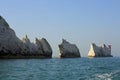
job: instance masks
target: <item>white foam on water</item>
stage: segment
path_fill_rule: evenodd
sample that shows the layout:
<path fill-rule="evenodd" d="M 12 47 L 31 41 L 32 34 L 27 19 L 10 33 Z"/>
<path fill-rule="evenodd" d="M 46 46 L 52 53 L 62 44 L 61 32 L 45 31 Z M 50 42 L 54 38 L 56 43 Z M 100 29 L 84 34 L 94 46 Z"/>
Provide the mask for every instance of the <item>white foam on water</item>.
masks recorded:
<path fill-rule="evenodd" d="M 115 72 L 101 74 L 96 74 L 95 77 L 96 75 L 95 79 L 100 80 L 112 80 L 113 77 L 114 79 L 114 75 L 118 74 L 120 71 L 113 71 Z"/>
<path fill-rule="evenodd" d="M 112 73 L 106 73 L 102 74 L 96 74 L 96 79 L 99 80 L 112 80 Z"/>

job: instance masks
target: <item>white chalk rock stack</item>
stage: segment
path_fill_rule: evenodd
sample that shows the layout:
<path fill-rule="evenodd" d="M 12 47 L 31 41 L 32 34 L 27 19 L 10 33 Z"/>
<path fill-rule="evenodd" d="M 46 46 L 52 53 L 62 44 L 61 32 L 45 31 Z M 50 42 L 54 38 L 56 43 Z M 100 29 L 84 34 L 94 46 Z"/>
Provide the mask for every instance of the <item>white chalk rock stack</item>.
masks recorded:
<path fill-rule="evenodd" d="M 43 38 L 39 40 L 41 45 L 42 51 L 46 56 L 48 56 L 52 55 L 52 49 L 48 42 L 45 38 Z"/>
<path fill-rule="evenodd" d="M 51 58 L 52 56 L 52 51 L 51 47 L 47 41 L 47 40 L 43 38 L 39 40 L 39 39 L 36 38 L 36 43 L 34 43 L 30 42 L 29 38 L 27 36 L 25 37 L 21 40 L 17 37 L 13 29 L 11 29 L 6 21 L 0 16 L 0 58 Z"/>
<path fill-rule="evenodd" d="M 14 31 L 14 30 L 11 29 L 6 21 L 0 16 L 0 54 L 4 54 L 2 53 L 7 54 L 7 53 L 11 54 L 15 54 L 20 53 L 22 45 L 22 41 L 18 38 L 17 37 Z"/>
<path fill-rule="evenodd" d="M 88 57 L 112 57 L 111 52 L 111 45 L 108 45 L 108 47 L 104 44 L 101 46 L 96 46 L 95 42 L 94 44 L 93 42 L 90 46 L 90 49 L 88 53 Z"/>
<path fill-rule="evenodd" d="M 79 50 L 75 44 L 72 44 L 67 41 L 63 39 L 61 44 L 59 46 L 58 44 L 59 50 L 59 57 L 64 58 L 71 58 L 80 57 L 80 53 Z"/>

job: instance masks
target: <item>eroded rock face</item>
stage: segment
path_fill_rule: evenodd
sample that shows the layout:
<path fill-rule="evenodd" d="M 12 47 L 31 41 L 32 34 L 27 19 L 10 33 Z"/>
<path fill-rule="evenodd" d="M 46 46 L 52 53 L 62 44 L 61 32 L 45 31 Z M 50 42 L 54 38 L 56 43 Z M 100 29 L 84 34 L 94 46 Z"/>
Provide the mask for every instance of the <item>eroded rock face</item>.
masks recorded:
<path fill-rule="evenodd" d="M 23 44 L 19 44 L 23 42 L 19 40 L 16 36 L 15 32 L 11 29 L 6 21 L 1 17 L 0 18 L 0 54 L 4 53 L 8 54 L 6 53 L 14 53 L 12 54 L 17 53 L 19 53 L 19 49 L 21 52 L 20 48 L 22 45 Z"/>
<path fill-rule="evenodd" d="M 93 43 L 90 45 L 90 49 L 88 55 L 90 57 L 112 57 L 111 52 L 111 46 L 109 44 L 108 47 L 104 44 L 103 45 L 99 47 L 98 45 L 97 47 L 95 43 Z"/>
<path fill-rule="evenodd" d="M 41 49 L 42 47 L 42 52 L 49 56 L 50 55 L 52 55 L 52 49 L 48 42 L 45 38 L 43 38 L 38 41 L 40 41 Z"/>
<path fill-rule="evenodd" d="M 11 29 L 6 21 L 0 16 L 0 58 L 51 58 L 52 56 L 52 51 L 51 47 L 47 41 L 47 40 L 43 38 L 44 39 L 40 39 L 42 40 L 36 38 L 36 42 L 34 43 L 30 42 L 29 38 L 27 36 L 25 37 L 21 40 L 17 37 L 13 29 Z"/>
<path fill-rule="evenodd" d="M 59 52 L 59 57 L 64 58 L 69 58 L 74 57 L 72 58 L 76 57 L 80 57 L 80 53 L 79 50 L 75 44 L 72 44 L 63 39 L 61 44 L 59 45 L 58 45 L 60 53 Z"/>

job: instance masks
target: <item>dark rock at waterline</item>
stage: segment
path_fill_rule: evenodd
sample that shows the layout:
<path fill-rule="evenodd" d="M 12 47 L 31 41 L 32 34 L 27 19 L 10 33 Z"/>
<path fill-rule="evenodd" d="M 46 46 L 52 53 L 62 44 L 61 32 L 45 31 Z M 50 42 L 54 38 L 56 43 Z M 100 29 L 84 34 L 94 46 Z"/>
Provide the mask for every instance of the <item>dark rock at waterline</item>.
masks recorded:
<path fill-rule="evenodd" d="M 72 58 L 81 57 L 80 54 L 79 50 L 75 44 L 72 44 L 67 41 L 63 39 L 61 44 L 58 45 L 59 49 L 59 57 L 64 58 Z"/>
<path fill-rule="evenodd" d="M 104 43 L 102 46 L 98 46 L 94 43 L 93 42 L 90 46 L 90 51 L 89 49 L 88 57 L 112 57 L 111 52 L 111 45 L 108 45 L 108 48 Z"/>

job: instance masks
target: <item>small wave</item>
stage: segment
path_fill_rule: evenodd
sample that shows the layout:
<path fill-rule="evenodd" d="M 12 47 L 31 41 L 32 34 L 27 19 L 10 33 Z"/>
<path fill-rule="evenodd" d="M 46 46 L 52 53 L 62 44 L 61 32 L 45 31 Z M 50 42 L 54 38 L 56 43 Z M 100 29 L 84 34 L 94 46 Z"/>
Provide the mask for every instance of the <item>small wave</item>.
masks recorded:
<path fill-rule="evenodd" d="M 88 77 L 88 76 L 80 78 L 79 80 L 112 80 L 111 74 L 105 73 L 103 74 L 96 74 Z"/>
<path fill-rule="evenodd" d="M 114 71 L 109 73 L 97 74 L 93 75 L 92 79 L 90 80 L 110 80 L 119 79 L 120 71 Z"/>
<path fill-rule="evenodd" d="M 97 80 L 112 80 L 112 74 L 110 73 L 106 73 L 102 74 L 98 74 L 95 76 L 99 79 Z"/>

